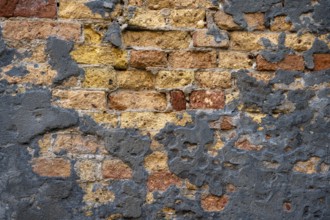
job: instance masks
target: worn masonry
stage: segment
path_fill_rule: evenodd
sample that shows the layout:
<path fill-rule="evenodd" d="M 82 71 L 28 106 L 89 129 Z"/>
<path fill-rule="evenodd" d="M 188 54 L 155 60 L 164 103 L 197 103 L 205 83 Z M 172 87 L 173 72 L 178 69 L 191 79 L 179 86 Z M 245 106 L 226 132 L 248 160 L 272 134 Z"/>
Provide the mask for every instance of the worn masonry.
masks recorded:
<path fill-rule="evenodd" d="M 330 1 L 324 0 L 100 0 L 0 0 L 0 220 L 46 220 L 185 219 L 330 219 Z"/>

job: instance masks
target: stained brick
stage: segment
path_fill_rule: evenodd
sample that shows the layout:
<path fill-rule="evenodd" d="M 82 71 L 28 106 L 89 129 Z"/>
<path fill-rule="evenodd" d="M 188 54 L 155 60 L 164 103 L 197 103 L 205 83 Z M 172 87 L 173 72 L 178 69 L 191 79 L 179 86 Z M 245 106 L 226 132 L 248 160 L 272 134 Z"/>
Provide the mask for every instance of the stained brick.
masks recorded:
<path fill-rule="evenodd" d="M 221 91 L 206 91 L 202 90 L 200 91 L 193 91 L 190 96 L 190 104 L 191 108 L 196 109 L 200 108 L 201 109 L 207 108 L 216 109 L 221 109 L 224 107 L 225 101 L 225 97 L 223 92 Z"/>

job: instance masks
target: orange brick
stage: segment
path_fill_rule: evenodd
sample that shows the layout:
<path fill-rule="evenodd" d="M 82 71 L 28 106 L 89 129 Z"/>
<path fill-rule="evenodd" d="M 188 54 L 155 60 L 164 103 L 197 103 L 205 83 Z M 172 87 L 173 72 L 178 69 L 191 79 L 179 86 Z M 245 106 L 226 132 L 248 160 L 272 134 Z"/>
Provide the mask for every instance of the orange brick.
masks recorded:
<path fill-rule="evenodd" d="M 200 108 L 201 109 L 207 108 L 216 109 L 221 109 L 224 107 L 225 101 L 225 96 L 223 92 L 221 91 L 206 91 L 202 90 L 200 91 L 193 91 L 190 96 L 190 104 L 191 108 L 196 109 Z"/>
<path fill-rule="evenodd" d="M 329 69 L 330 67 L 330 54 L 314 54 L 314 70 L 320 70 Z"/>
<path fill-rule="evenodd" d="M 279 69 L 286 70 L 300 70 L 300 71 L 304 70 L 304 61 L 302 57 L 298 55 L 288 55 L 281 61 L 277 63 L 273 63 L 269 62 L 260 55 L 258 55 L 257 58 L 257 70 L 262 71 L 274 71 Z"/>
<path fill-rule="evenodd" d="M 103 178 L 120 179 L 128 179 L 132 178 L 132 169 L 126 164 L 122 161 L 113 159 L 115 160 L 105 160 L 102 165 L 102 174 Z"/>
<path fill-rule="evenodd" d="M 206 211 L 221 211 L 225 208 L 229 201 L 229 197 L 227 195 L 219 196 L 221 197 L 210 195 L 207 196 L 201 200 L 201 204 L 203 209 Z"/>
<path fill-rule="evenodd" d="M 147 185 L 149 191 L 156 191 L 154 190 L 164 191 L 169 187 L 172 185 L 182 186 L 181 185 L 181 181 L 178 177 L 173 174 L 169 172 L 165 172 L 161 171 L 159 172 L 155 172 L 150 175 L 149 176 L 148 180 Z"/>

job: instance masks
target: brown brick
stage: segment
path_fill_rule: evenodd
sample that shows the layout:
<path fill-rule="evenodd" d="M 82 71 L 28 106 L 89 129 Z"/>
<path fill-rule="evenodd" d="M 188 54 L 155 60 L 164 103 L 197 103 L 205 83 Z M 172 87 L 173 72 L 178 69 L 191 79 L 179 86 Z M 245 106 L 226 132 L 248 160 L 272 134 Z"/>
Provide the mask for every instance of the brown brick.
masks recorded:
<path fill-rule="evenodd" d="M 247 13 L 249 14 L 244 14 L 244 18 L 247 23 L 249 31 L 250 30 L 265 30 L 264 21 L 264 14 L 262 13 Z"/>
<path fill-rule="evenodd" d="M 211 47 L 224 48 L 228 48 L 229 46 L 229 40 L 227 32 L 223 31 L 221 31 L 221 33 L 223 36 L 227 36 L 227 39 L 221 40 L 220 42 L 216 42 L 214 36 L 210 35 L 207 34 L 208 30 L 206 29 L 202 29 L 204 30 L 198 30 L 194 32 L 193 37 L 193 43 L 194 47 Z"/>
<path fill-rule="evenodd" d="M 203 28 L 204 26 L 205 14 L 206 16 L 205 10 L 201 9 L 180 9 L 178 10 L 172 10 L 168 19 L 169 19 L 169 25 L 175 27 L 194 28 Z"/>
<path fill-rule="evenodd" d="M 273 31 L 288 31 L 292 29 L 292 23 L 288 21 L 286 21 L 286 16 L 277 16 L 277 18 L 276 16 L 272 22 L 271 22 L 270 26 L 270 30 Z"/>
<path fill-rule="evenodd" d="M 173 174 L 169 172 L 163 171 L 159 171 L 161 172 L 155 172 L 150 175 L 149 176 L 147 183 L 148 190 L 151 191 L 159 190 L 160 191 L 164 191 L 172 185 L 181 186 L 182 182 L 181 181 L 178 177 Z"/>
<path fill-rule="evenodd" d="M 217 66 L 221 68 L 234 69 L 240 69 L 251 68 L 253 63 L 253 62 L 249 57 L 247 53 L 235 51 L 220 51 L 219 54 L 219 66 Z"/>
<path fill-rule="evenodd" d="M 186 102 L 185 95 L 182 91 L 178 90 L 175 90 L 170 92 L 171 99 L 171 103 L 174 110 L 178 111 L 185 110 L 186 108 Z"/>
<path fill-rule="evenodd" d="M 207 196 L 201 200 L 201 204 L 202 208 L 206 211 L 212 212 L 216 212 L 224 210 L 229 201 L 229 197 L 227 195 L 219 196 L 209 195 Z"/>
<path fill-rule="evenodd" d="M 188 32 L 180 31 L 126 31 L 123 33 L 123 37 L 125 45 L 129 47 L 152 47 L 164 49 L 179 49 L 188 48 L 190 43 L 191 38 Z"/>
<path fill-rule="evenodd" d="M 53 98 L 58 99 L 54 101 L 54 105 L 55 104 L 64 108 L 71 108 L 83 110 L 89 110 L 93 109 L 104 110 L 106 107 L 106 97 L 105 92 L 99 91 L 74 90 L 54 90 L 52 94 L 53 94 Z"/>
<path fill-rule="evenodd" d="M 242 150 L 253 151 L 258 151 L 262 149 L 263 147 L 260 145 L 255 145 L 250 142 L 249 138 L 245 136 L 241 136 L 235 143 L 235 147 Z"/>
<path fill-rule="evenodd" d="M 298 55 L 286 55 L 286 57 L 281 61 L 277 63 L 273 63 L 269 62 L 266 60 L 260 55 L 258 55 L 257 58 L 257 70 L 262 71 L 274 71 L 279 69 L 286 70 L 300 70 L 300 71 L 304 70 L 304 61 L 302 57 Z"/>
<path fill-rule="evenodd" d="M 330 67 L 330 54 L 314 54 L 314 70 L 319 71 L 317 70 L 322 70 L 329 69 Z"/>
<path fill-rule="evenodd" d="M 217 64 L 217 60 L 216 53 L 215 51 L 178 51 L 170 53 L 169 58 L 169 65 L 174 68 L 215 68 Z"/>
<path fill-rule="evenodd" d="M 62 150 L 64 150 L 70 153 L 81 154 L 94 154 L 99 148 L 103 148 L 104 147 L 104 143 L 103 143 L 95 137 L 90 135 L 84 136 L 77 134 L 57 134 L 55 139 L 53 148 L 54 152 L 58 153 Z"/>
<path fill-rule="evenodd" d="M 111 109 L 122 110 L 132 109 L 149 110 L 153 110 L 162 111 L 166 109 L 167 103 L 166 97 L 165 94 L 160 93 L 151 91 L 142 91 L 138 92 L 130 91 L 119 91 L 121 92 L 116 92 L 111 94 L 109 97 L 109 101 L 110 107 Z"/>
<path fill-rule="evenodd" d="M 143 68 L 152 67 L 166 67 L 167 65 L 167 60 L 166 53 L 162 51 L 131 51 L 130 64 L 133 67 L 143 69 Z"/>
<path fill-rule="evenodd" d="M 59 22 L 47 21 L 5 21 L 3 29 L 3 36 L 8 39 L 15 40 L 26 40 L 45 39 L 51 36 L 67 40 L 72 40 L 76 41 L 79 40 L 81 32 L 81 28 L 80 24 L 76 23 Z"/>
<path fill-rule="evenodd" d="M 221 109 L 224 107 L 225 101 L 225 97 L 223 92 L 221 91 L 206 91 L 200 90 L 202 91 L 193 91 L 190 96 L 190 104 L 191 108 L 196 109 L 200 108 L 202 109 L 206 108 L 217 109 Z"/>
<path fill-rule="evenodd" d="M 103 178 L 120 179 L 128 179 L 132 178 L 132 169 L 126 164 L 123 161 L 114 159 L 112 160 L 105 160 L 102 165 L 102 174 Z"/>
<path fill-rule="evenodd" d="M 154 88 L 154 76 L 152 73 L 145 71 L 118 71 L 117 73 L 117 77 L 118 87 L 122 89 L 132 89 L 136 90 L 149 89 Z"/>
<path fill-rule="evenodd" d="M 46 1 L 42 0 L 4 0 L 0 1 L 0 17 L 29 17 L 50 18 L 55 18 L 56 16 L 56 1 L 54 0 L 50 0 Z"/>
<path fill-rule="evenodd" d="M 234 128 L 235 127 L 233 122 L 233 118 L 229 116 L 224 116 L 222 119 L 220 126 L 221 130 L 230 130 Z"/>
<path fill-rule="evenodd" d="M 71 167 L 70 162 L 71 161 L 60 158 L 35 158 L 32 163 L 33 163 L 32 167 L 33 171 L 41 176 L 56 177 L 69 177 L 71 173 Z"/>
<path fill-rule="evenodd" d="M 234 30 L 240 30 L 242 29 L 239 25 L 235 23 L 233 17 L 230 15 L 225 13 L 225 12 L 218 10 L 214 15 L 214 21 L 217 25 L 219 27 L 222 29 L 227 30 L 233 31 Z"/>
<path fill-rule="evenodd" d="M 230 88 L 231 86 L 231 74 L 228 72 L 221 72 L 213 71 L 210 71 L 206 72 L 196 72 L 195 74 L 195 78 L 199 86 L 199 87 L 204 88 L 217 89 L 221 88 L 222 89 Z"/>
<path fill-rule="evenodd" d="M 277 44 L 278 42 L 278 33 L 266 33 L 246 32 L 236 31 L 230 33 L 230 43 L 231 49 L 235 50 L 254 51 L 264 49 L 264 47 L 262 44 L 261 38 L 265 38 L 271 41 L 272 43 Z"/>

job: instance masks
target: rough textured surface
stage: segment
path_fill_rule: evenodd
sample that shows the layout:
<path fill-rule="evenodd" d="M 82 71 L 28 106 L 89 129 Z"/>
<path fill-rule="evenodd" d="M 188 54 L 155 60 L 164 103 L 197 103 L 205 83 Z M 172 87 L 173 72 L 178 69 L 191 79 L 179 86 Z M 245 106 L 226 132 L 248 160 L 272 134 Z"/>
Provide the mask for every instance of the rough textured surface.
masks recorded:
<path fill-rule="evenodd" d="M 132 0 L 124 1 L 110 0 L 42 1 L 15 0 L 0 2 L 0 80 L 0 220 L 44 220 L 177 219 L 330 219 L 330 159 L 329 132 L 330 126 L 329 1 L 291 0 L 172 0 Z"/>

